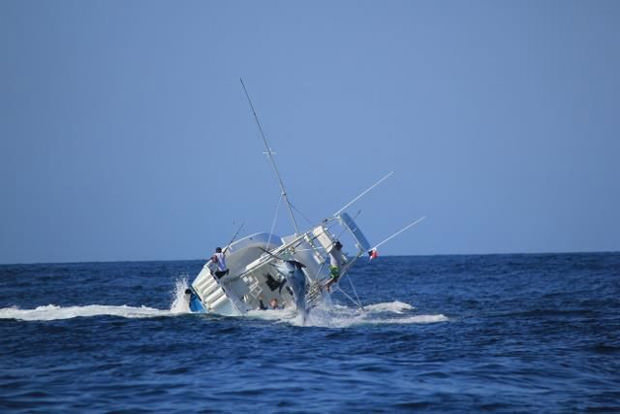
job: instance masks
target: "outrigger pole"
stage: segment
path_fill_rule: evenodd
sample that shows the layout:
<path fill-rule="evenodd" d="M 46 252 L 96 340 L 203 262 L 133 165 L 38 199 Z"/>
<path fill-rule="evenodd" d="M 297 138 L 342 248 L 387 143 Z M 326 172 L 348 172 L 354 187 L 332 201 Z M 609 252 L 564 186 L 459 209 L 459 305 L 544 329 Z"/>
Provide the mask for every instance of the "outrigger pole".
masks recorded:
<path fill-rule="evenodd" d="M 393 234 L 376 245 L 370 249 L 370 253 L 371 252 L 387 242 L 398 235 L 427 218 L 424 216 L 417 219 L 403 228 Z"/>
<path fill-rule="evenodd" d="M 261 125 L 249 95 L 242 79 L 240 77 L 240 81 L 249 104 L 261 135 L 263 141 L 266 148 L 266 152 L 279 182 L 281 190 L 281 194 L 285 201 L 287 205 L 296 235 L 299 234 L 299 230 L 292 208 L 291 204 L 289 200 L 281 177 L 278 170 L 277 166 L 273 157 L 273 153 L 267 141 Z"/>
<path fill-rule="evenodd" d="M 394 172 L 392 170 L 391 172 L 387 174 L 379 180 L 374 184 L 360 194 L 351 201 L 341 208 L 338 211 L 333 214 L 334 217 L 338 215 L 358 200 L 367 193 L 373 189 L 377 186 L 382 182 L 391 176 Z"/>

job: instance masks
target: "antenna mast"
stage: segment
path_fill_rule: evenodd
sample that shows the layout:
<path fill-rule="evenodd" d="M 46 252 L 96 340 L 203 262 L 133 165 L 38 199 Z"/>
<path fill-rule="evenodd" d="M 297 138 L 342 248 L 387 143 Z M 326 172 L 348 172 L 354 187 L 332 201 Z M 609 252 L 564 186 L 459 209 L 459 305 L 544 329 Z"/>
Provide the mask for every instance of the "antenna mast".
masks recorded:
<path fill-rule="evenodd" d="M 261 125 L 251 100 L 244 83 L 240 77 L 240 81 L 249 104 L 261 135 L 263 141 L 266 148 L 266 152 L 279 182 L 280 187 L 282 196 L 286 202 L 290 215 L 296 235 L 299 234 L 299 230 L 292 208 L 292 206 L 289 200 L 281 177 L 278 170 L 277 166 L 273 157 L 273 153 L 267 141 Z"/>

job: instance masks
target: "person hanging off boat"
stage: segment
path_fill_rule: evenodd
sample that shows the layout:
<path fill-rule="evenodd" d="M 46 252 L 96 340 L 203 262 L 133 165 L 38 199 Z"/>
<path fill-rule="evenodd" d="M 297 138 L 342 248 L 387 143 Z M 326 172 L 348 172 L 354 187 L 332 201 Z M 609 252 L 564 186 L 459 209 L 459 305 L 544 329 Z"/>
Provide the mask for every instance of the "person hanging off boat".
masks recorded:
<path fill-rule="evenodd" d="M 329 291 L 332 284 L 336 283 L 340 277 L 341 272 L 341 268 L 343 264 L 344 260 L 342 249 L 343 245 L 338 241 L 336 241 L 328 252 L 330 261 L 330 280 L 326 283 L 324 287 Z"/>
<path fill-rule="evenodd" d="M 269 303 L 269 308 L 264 304 L 263 299 L 264 298 L 260 297 L 259 302 L 259 308 L 260 310 L 277 309 L 282 309 L 277 299 L 278 298 L 272 298 Z"/>
<path fill-rule="evenodd" d="M 210 269 L 212 275 L 219 279 L 228 274 L 230 270 L 227 268 L 225 254 L 220 246 L 215 249 L 215 252 L 211 258 L 211 262 Z"/>

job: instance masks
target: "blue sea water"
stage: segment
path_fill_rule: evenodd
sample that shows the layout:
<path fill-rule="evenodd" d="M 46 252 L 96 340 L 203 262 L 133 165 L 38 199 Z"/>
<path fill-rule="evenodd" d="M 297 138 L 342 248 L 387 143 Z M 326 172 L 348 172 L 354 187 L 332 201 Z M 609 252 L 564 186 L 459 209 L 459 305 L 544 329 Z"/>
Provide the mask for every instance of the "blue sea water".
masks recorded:
<path fill-rule="evenodd" d="M 469 412 L 620 412 L 620 253 L 577 254 L 381 257 L 371 263 L 360 262 L 350 274 L 364 309 L 360 309 L 337 291 L 329 302 L 312 311 L 305 325 L 288 310 L 258 312 L 242 317 L 186 314 L 181 292 L 203 265 L 199 261 L 0 265 L 0 412 Z M 355 298 L 346 278 L 340 286 Z"/>

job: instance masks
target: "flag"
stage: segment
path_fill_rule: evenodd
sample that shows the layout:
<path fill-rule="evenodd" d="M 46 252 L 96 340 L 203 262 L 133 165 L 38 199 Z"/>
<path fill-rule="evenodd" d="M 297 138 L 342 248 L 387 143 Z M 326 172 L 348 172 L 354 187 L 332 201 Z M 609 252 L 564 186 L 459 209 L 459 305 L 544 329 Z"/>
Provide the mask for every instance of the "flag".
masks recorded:
<path fill-rule="evenodd" d="M 377 249 L 374 248 L 369 251 L 368 250 L 369 260 L 370 261 L 378 257 L 378 253 Z"/>

